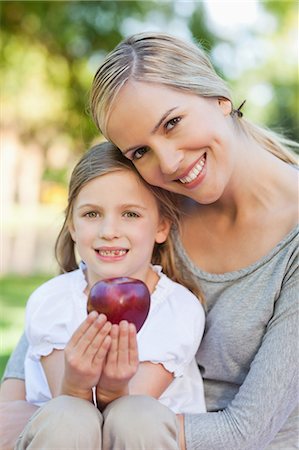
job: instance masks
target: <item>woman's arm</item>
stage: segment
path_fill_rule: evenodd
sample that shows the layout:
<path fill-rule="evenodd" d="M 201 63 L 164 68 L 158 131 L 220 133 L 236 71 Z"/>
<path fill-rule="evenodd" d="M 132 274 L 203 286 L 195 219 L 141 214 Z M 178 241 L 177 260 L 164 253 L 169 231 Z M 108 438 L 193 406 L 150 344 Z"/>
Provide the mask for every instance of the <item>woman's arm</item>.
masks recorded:
<path fill-rule="evenodd" d="M 0 390 L 0 448 L 3 450 L 13 450 L 18 437 L 32 415 L 38 408 L 25 401 L 24 363 L 25 356 L 28 344 L 24 334 L 18 343 L 7 364 Z"/>
<path fill-rule="evenodd" d="M 266 331 L 259 349 L 250 365 L 250 369 L 243 383 L 235 397 L 227 407 L 221 411 L 198 415 L 185 415 L 185 424 L 186 446 L 188 450 L 201 449 L 220 450 L 249 450 L 256 449 L 263 450 L 272 442 L 298 404 L 298 281 L 298 268 L 292 267 L 284 276 L 279 297 L 275 303 L 272 317 L 266 327 Z M 281 438 L 284 448 L 289 448 L 285 442 L 289 439 L 295 441 L 296 437 L 295 418 L 293 423 Z M 244 292 L 239 292 L 240 298 L 247 293 L 244 286 Z"/>

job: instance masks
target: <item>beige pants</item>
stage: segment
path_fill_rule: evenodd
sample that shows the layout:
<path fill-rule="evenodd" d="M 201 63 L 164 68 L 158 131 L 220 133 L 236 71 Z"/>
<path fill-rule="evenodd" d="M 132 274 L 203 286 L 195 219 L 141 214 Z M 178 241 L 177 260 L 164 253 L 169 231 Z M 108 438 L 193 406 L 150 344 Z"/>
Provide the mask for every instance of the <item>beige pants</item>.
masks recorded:
<path fill-rule="evenodd" d="M 178 437 L 178 424 L 175 414 L 156 400 L 143 396 L 131 396 L 123 397 L 111 403 L 102 415 L 92 403 L 78 398 L 66 396 L 60 396 L 50 401 L 36 412 L 30 420 L 19 438 L 15 449 L 20 450 L 26 449 L 35 450 L 71 450 L 75 449 L 82 450 L 179 450 Z"/>

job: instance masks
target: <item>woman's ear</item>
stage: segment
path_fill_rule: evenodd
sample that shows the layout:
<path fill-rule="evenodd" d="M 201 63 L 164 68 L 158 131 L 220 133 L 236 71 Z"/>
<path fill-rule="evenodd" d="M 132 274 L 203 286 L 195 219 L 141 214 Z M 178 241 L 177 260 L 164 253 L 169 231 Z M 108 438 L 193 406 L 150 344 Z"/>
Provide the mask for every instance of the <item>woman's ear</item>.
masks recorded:
<path fill-rule="evenodd" d="M 218 99 L 218 104 L 222 111 L 225 116 L 227 116 L 231 114 L 232 110 L 232 106 L 231 101 L 225 98 L 221 97 L 219 98 Z"/>
<path fill-rule="evenodd" d="M 171 225 L 170 221 L 166 219 L 162 218 L 160 221 L 156 234 L 156 237 L 155 240 L 157 244 L 165 242 L 167 238 L 170 231 Z"/>

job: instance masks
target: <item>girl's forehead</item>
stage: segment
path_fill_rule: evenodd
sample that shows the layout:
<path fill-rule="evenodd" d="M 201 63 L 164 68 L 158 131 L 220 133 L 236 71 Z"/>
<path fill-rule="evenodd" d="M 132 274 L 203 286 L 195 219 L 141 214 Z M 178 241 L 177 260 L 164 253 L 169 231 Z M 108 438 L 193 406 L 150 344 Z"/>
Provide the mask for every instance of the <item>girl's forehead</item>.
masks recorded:
<path fill-rule="evenodd" d="M 112 192 L 118 192 L 123 195 L 129 192 L 130 193 L 136 192 L 137 195 L 142 192 L 147 191 L 152 197 L 153 195 L 149 188 L 145 184 L 140 175 L 136 172 L 134 168 L 118 167 L 111 170 L 111 168 L 106 172 L 104 172 L 92 178 L 82 185 L 78 192 L 77 196 L 89 195 L 90 192 L 95 192 L 104 191 L 107 196 Z"/>

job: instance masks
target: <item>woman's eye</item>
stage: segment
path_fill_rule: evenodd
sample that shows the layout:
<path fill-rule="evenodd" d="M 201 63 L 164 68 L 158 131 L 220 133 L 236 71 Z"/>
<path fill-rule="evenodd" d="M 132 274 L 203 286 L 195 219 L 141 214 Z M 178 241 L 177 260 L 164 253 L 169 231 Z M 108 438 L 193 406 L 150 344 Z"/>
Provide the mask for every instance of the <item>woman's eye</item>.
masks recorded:
<path fill-rule="evenodd" d="M 165 123 L 164 128 L 167 130 L 165 131 L 170 131 L 172 129 L 181 121 L 181 117 L 176 117 L 170 120 Z"/>
<path fill-rule="evenodd" d="M 132 153 L 132 158 L 130 159 L 134 160 L 142 158 L 142 157 L 148 150 L 148 148 L 146 147 L 142 147 L 140 148 L 139 148 Z"/>
<path fill-rule="evenodd" d="M 92 211 L 85 214 L 85 216 L 89 218 L 96 218 L 98 215 L 98 213 L 94 211 Z"/>
<path fill-rule="evenodd" d="M 133 218 L 137 217 L 136 218 L 140 217 L 139 214 L 136 213 L 131 211 L 128 211 L 124 213 L 123 216 L 129 218 Z"/>

